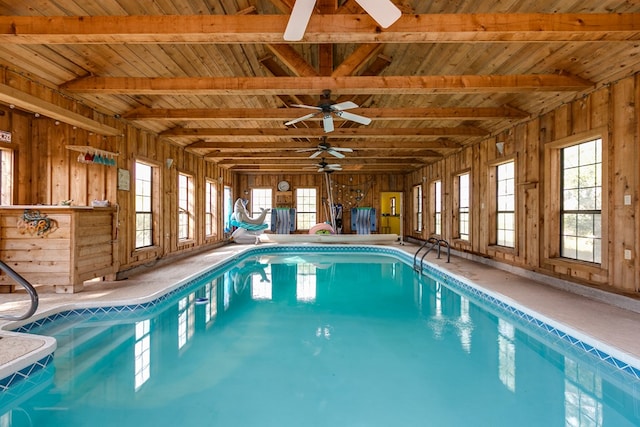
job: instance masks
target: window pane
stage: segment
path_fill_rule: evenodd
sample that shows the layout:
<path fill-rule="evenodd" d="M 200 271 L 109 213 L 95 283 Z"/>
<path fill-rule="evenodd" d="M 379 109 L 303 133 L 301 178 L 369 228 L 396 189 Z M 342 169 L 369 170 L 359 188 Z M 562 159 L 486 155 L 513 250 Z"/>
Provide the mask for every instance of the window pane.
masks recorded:
<path fill-rule="evenodd" d="M 497 195 L 496 205 L 497 213 L 497 225 L 496 244 L 501 246 L 514 247 L 515 225 L 515 163 L 512 161 L 496 166 L 496 173 Z"/>
<path fill-rule="evenodd" d="M 413 227 L 416 232 L 421 232 L 423 227 L 423 208 L 422 185 L 415 185 L 412 190 L 414 203 L 413 204 Z"/>
<path fill-rule="evenodd" d="M 178 176 L 178 238 L 183 240 L 193 238 L 194 229 L 193 228 L 193 220 L 194 216 L 193 212 L 194 208 L 193 191 L 193 179 L 191 176 L 180 173 Z"/>
<path fill-rule="evenodd" d="M 459 238 L 465 240 L 469 240 L 469 199 L 470 201 L 469 192 L 469 174 L 467 173 L 458 176 L 458 198 L 459 204 L 458 208 L 459 226 Z"/>
<path fill-rule="evenodd" d="M 317 207 L 317 197 L 315 188 L 296 188 L 296 225 L 298 230 L 308 230 L 317 223 L 317 215 L 316 211 Z"/>
<path fill-rule="evenodd" d="M 212 236 L 217 234 L 217 184 L 212 181 L 205 181 L 205 232 L 206 236 Z"/>
<path fill-rule="evenodd" d="M 254 218 L 258 217 L 262 213 L 262 209 L 268 210 L 267 209 L 271 210 L 272 206 L 272 188 L 257 188 L 251 190 L 251 204 L 249 207 L 251 212 L 251 216 Z M 265 223 L 270 225 L 271 221 L 271 211 L 265 216 Z"/>
<path fill-rule="evenodd" d="M 441 221 L 442 221 L 441 214 L 442 209 L 441 206 L 442 201 L 441 198 L 441 181 L 435 181 L 434 184 L 434 233 L 440 235 L 438 234 L 442 234 Z"/>
<path fill-rule="evenodd" d="M 602 166 L 601 139 L 593 140 L 562 149 L 562 187 L 561 238 L 561 256 L 578 260 L 597 263 L 601 263 L 601 217 L 602 193 L 601 182 Z"/>
<path fill-rule="evenodd" d="M 135 247 L 139 248 L 153 245 L 153 240 L 152 201 L 152 187 L 153 183 L 152 178 L 152 166 L 136 162 L 135 165 L 135 181 L 136 237 Z"/>

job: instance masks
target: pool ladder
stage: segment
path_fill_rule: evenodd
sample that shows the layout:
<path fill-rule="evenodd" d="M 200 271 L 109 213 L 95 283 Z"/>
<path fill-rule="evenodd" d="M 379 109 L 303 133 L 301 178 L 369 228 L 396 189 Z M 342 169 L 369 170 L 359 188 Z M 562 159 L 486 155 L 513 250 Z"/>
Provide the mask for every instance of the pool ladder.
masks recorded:
<path fill-rule="evenodd" d="M 26 313 L 20 316 L 4 315 L 0 314 L 0 320 L 10 320 L 15 321 L 27 319 L 33 315 L 37 309 L 39 300 L 38 295 L 34 287 L 25 279 L 2 261 L 0 261 L 0 270 L 4 271 L 9 277 L 25 288 L 29 295 L 31 301 L 30 306 Z"/>
<path fill-rule="evenodd" d="M 438 239 L 434 237 L 429 237 L 419 248 L 414 255 L 413 266 L 414 270 L 421 273 L 422 267 L 422 262 L 428 253 L 436 247 L 437 247 L 437 258 L 440 259 L 441 257 L 441 247 L 444 245 L 447 249 L 447 263 L 451 262 L 450 261 L 450 246 L 447 240 L 442 239 Z M 425 247 L 426 250 L 420 259 L 420 261 L 418 264 L 417 259 L 418 255 Z"/>

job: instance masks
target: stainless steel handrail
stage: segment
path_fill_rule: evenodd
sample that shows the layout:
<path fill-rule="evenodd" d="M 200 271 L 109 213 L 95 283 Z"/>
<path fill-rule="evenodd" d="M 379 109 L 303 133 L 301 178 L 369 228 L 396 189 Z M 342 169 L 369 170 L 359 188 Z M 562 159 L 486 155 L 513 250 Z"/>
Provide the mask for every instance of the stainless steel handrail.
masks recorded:
<path fill-rule="evenodd" d="M 432 243 L 432 244 L 427 250 L 425 254 L 426 255 L 434 246 L 437 242 L 437 241 L 438 240 L 433 237 L 429 237 L 428 239 L 423 242 L 423 243 L 418 249 L 414 255 L 413 266 L 414 270 L 416 271 L 420 271 L 420 268 L 416 261 L 417 261 L 417 257 L 419 252 L 424 248 L 425 248 L 427 244 Z M 422 263 L 422 259 L 424 259 L 424 255 L 422 256 L 420 266 Z"/>
<path fill-rule="evenodd" d="M 441 247 L 442 243 L 447 249 L 447 263 L 451 262 L 450 261 L 450 247 L 449 242 L 443 239 L 437 239 L 434 237 L 429 237 L 419 248 L 414 255 L 413 267 L 415 271 L 419 272 L 423 269 L 421 267 L 424 259 L 429 252 L 437 246 L 437 258 L 440 259 L 441 257 Z M 419 252 L 429 244 L 430 242 L 431 244 L 426 251 L 422 256 L 418 265 L 417 261 L 417 257 Z"/>
<path fill-rule="evenodd" d="M 36 311 L 38 307 L 39 300 L 37 292 L 33 286 L 25 279 L 6 264 L 2 261 L 0 261 L 0 269 L 6 273 L 10 277 L 15 281 L 24 287 L 30 296 L 31 302 L 29 309 L 26 313 L 21 316 L 0 315 L 0 319 L 5 320 L 10 320 L 14 321 L 23 320 L 28 318 L 32 316 Z"/>

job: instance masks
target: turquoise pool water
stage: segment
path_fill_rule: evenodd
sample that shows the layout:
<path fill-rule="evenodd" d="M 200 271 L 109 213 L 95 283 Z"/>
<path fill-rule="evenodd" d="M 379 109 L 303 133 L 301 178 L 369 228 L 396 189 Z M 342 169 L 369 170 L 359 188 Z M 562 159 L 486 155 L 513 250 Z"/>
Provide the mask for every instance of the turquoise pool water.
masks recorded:
<path fill-rule="evenodd" d="M 59 343 L 52 364 L 29 378 L 18 392 L 4 392 L 0 399 L 0 426 L 373 426 L 640 426 L 638 379 L 572 346 L 557 335 L 531 326 L 531 321 L 506 307 L 490 305 L 476 294 L 443 279 L 418 274 L 403 261 L 390 255 L 304 252 L 279 255 L 265 252 L 207 276 L 161 301 L 138 308 L 69 312 L 30 330 L 35 333 L 55 336 Z"/>

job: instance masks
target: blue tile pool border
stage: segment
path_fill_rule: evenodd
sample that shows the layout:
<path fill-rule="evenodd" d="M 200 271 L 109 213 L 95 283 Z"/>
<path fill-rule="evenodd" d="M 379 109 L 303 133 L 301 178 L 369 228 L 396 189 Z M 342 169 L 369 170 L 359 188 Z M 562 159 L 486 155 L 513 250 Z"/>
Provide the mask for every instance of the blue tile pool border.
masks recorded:
<path fill-rule="evenodd" d="M 409 265 L 415 265 L 413 255 L 395 248 L 380 246 L 326 245 L 275 245 L 273 246 L 257 246 L 229 258 L 209 269 L 180 282 L 169 291 L 156 299 L 149 302 L 125 305 L 85 308 L 61 311 L 16 328 L 14 332 L 29 333 L 34 329 L 55 321 L 77 316 L 81 316 L 137 314 L 151 310 L 180 293 L 205 279 L 216 275 L 221 271 L 249 257 L 264 255 L 279 255 L 309 253 L 338 253 L 390 255 Z M 553 326 L 518 308 L 506 303 L 484 291 L 472 282 L 458 278 L 422 260 L 419 270 L 435 280 L 446 282 L 447 286 L 461 291 L 517 319 L 548 337 L 562 341 L 573 349 L 591 356 L 623 374 L 630 375 L 636 380 L 640 380 L 640 369 L 611 355 L 595 346 L 573 336 L 560 328 Z M 30 365 L 0 380 L 0 391 L 6 391 L 17 382 L 28 378 L 49 365 L 53 359 L 53 353 Z"/>

